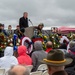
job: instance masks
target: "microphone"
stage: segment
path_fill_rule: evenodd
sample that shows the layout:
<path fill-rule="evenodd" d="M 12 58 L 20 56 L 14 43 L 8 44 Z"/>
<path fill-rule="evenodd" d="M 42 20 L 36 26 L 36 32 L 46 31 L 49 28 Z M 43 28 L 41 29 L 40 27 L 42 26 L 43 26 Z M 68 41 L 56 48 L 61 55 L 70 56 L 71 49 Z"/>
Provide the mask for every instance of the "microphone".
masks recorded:
<path fill-rule="evenodd" d="M 32 25 L 33 27 L 33 24 L 31 20 L 29 18 L 29 21 Z"/>

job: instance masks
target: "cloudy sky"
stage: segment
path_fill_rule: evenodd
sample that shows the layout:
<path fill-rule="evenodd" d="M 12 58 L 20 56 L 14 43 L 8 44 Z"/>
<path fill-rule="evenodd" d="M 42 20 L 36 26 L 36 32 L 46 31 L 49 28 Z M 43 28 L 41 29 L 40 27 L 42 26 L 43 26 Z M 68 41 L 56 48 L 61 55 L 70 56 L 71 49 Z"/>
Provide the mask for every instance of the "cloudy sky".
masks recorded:
<path fill-rule="evenodd" d="M 18 26 L 19 18 L 23 16 L 23 12 L 27 11 L 29 15 L 29 19 L 32 21 L 33 25 L 37 25 L 36 26 L 40 23 L 44 23 L 45 26 L 59 26 L 57 25 L 62 26 L 62 25 L 66 26 L 75 25 L 75 0 L 0 0 L 0 23 L 6 24 L 5 25 L 6 28 L 10 23 L 14 28 L 17 24 Z"/>

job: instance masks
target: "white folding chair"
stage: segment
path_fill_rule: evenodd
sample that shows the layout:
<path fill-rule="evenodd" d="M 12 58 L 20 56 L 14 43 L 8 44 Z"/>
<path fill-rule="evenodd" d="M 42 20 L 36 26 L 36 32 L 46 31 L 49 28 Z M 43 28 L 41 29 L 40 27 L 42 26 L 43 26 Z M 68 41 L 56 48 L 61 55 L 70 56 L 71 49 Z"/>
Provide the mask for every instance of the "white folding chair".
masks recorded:
<path fill-rule="evenodd" d="M 5 71 L 5 75 L 8 75 L 8 70 L 9 72 L 10 68 L 6 68 Z"/>
<path fill-rule="evenodd" d="M 37 71 L 35 72 L 31 72 L 30 75 L 42 75 L 42 71 Z"/>
<path fill-rule="evenodd" d="M 44 71 L 48 69 L 46 64 L 43 64 L 39 65 L 39 66 L 37 70 L 38 71 Z"/>
<path fill-rule="evenodd" d="M 5 75 L 5 69 L 1 68 L 0 69 L 0 75 Z"/>
<path fill-rule="evenodd" d="M 8 72 L 6 72 L 5 75 L 8 75 Z"/>
<path fill-rule="evenodd" d="M 48 72 L 48 70 L 47 70 L 43 72 L 42 75 L 49 75 Z"/>
<path fill-rule="evenodd" d="M 30 72 L 31 72 L 31 71 L 33 67 L 33 65 L 27 65 L 26 67 L 28 68 Z"/>

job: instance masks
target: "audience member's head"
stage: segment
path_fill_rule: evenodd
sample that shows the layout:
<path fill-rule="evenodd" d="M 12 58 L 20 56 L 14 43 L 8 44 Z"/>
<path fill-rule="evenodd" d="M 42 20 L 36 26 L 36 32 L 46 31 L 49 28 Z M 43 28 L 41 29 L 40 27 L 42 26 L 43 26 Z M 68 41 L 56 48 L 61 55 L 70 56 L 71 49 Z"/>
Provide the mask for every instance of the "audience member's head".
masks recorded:
<path fill-rule="evenodd" d="M 0 22 L 0 29 L 2 29 L 2 24 Z"/>
<path fill-rule="evenodd" d="M 41 22 L 38 26 L 38 30 L 42 30 L 42 29 L 44 26 L 43 22 L 42 24 Z"/>
<path fill-rule="evenodd" d="M 26 46 L 22 46 L 22 45 L 18 47 L 18 54 L 19 56 L 22 55 L 26 54 L 27 48 Z"/>
<path fill-rule="evenodd" d="M 50 75 L 52 75 L 54 73 L 58 71 L 60 71 L 64 70 L 65 65 L 67 65 L 71 63 L 72 61 L 72 59 L 70 58 L 65 58 L 65 57 L 64 53 L 60 50 L 56 50 L 58 49 L 54 50 L 51 50 L 50 53 L 49 52 L 46 59 L 43 59 L 42 63 L 47 64 L 48 68 L 48 71 Z"/>
<path fill-rule="evenodd" d="M 65 72 L 67 71 L 61 70 L 63 71 L 58 71 L 52 74 L 53 75 L 69 75 Z"/>
<path fill-rule="evenodd" d="M 43 50 L 42 43 L 41 41 L 36 41 L 35 43 L 34 41 L 34 46 L 35 50 Z"/>
<path fill-rule="evenodd" d="M 69 43 L 70 48 L 71 48 L 75 47 L 75 41 L 70 41 L 70 45 Z"/>
<path fill-rule="evenodd" d="M 8 27 L 8 30 L 11 30 L 12 28 L 12 26 L 10 24 Z"/>
<path fill-rule="evenodd" d="M 18 26 L 17 24 L 16 29 L 20 30 L 19 24 Z"/>
<path fill-rule="evenodd" d="M 0 29 L 4 29 L 4 25 L 0 23 Z"/>
<path fill-rule="evenodd" d="M 13 56 L 13 47 L 8 46 L 8 47 L 5 48 L 4 52 L 4 56 Z"/>
<path fill-rule="evenodd" d="M 8 71 L 8 75 L 30 75 L 29 71 L 26 67 L 21 65 L 16 65 L 18 66 L 14 66 Z"/>
<path fill-rule="evenodd" d="M 4 30 L 4 24 L 2 24 L 1 29 Z"/>
<path fill-rule="evenodd" d="M 52 42 L 50 41 L 49 40 L 46 44 L 47 49 L 48 48 L 52 48 Z"/>

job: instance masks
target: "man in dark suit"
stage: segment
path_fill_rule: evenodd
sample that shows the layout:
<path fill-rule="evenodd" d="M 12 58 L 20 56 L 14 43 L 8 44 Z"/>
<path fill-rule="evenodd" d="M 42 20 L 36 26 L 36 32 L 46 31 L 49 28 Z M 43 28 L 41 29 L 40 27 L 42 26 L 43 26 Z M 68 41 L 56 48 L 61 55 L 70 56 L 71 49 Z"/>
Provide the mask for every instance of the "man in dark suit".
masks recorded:
<path fill-rule="evenodd" d="M 28 13 L 26 12 L 24 12 L 23 15 L 24 16 L 19 19 L 19 23 L 20 29 L 23 28 L 29 27 L 28 26 Z"/>

